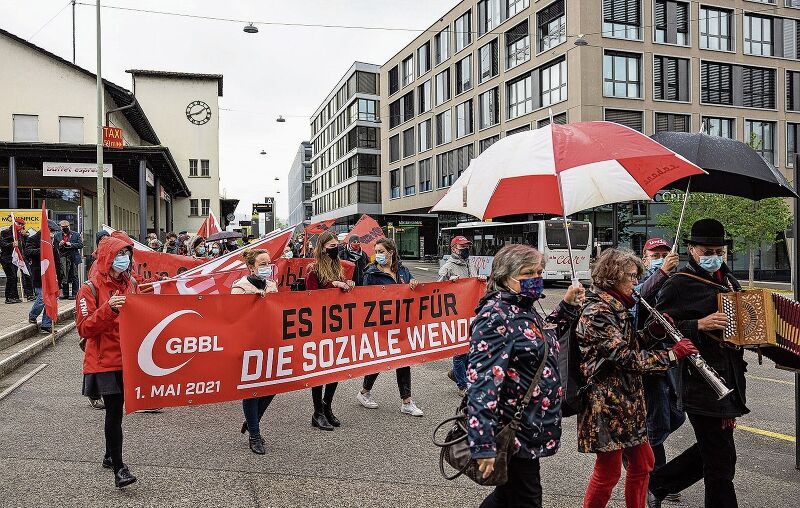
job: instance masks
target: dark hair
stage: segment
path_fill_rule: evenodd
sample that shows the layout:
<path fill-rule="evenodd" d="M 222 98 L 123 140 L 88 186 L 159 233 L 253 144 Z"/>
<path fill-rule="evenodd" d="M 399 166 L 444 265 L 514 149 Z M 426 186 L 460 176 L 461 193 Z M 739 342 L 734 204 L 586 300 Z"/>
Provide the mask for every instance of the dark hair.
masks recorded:
<path fill-rule="evenodd" d="M 332 240 L 337 240 L 337 234 L 330 230 L 328 230 L 319 235 L 313 252 L 314 262 L 308 269 L 315 272 L 320 283 L 322 285 L 335 281 L 344 281 L 344 273 L 342 265 L 339 260 L 335 261 L 328 255 L 325 249 L 325 245 Z"/>
<path fill-rule="evenodd" d="M 177 234 L 174 232 L 170 232 L 166 234 L 166 238 L 170 238 L 172 237 L 177 238 Z"/>
<path fill-rule="evenodd" d="M 398 250 L 395 242 L 389 238 L 383 237 L 376 241 L 376 245 L 382 245 L 391 255 L 391 264 L 390 268 L 393 273 L 397 273 L 399 266 L 400 261 L 399 256 Z"/>

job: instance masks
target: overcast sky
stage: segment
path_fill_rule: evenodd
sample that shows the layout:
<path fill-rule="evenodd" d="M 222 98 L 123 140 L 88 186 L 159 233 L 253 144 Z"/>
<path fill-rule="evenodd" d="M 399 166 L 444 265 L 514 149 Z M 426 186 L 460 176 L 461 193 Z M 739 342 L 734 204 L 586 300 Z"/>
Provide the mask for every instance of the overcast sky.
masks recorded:
<path fill-rule="evenodd" d="M 357 60 L 380 65 L 411 41 L 419 32 L 358 30 L 329 28 L 259 26 L 259 34 L 245 34 L 241 23 L 205 20 L 103 9 L 103 77 L 131 89 L 130 75 L 123 71 L 133 68 L 224 74 L 224 93 L 219 106 L 235 111 L 220 111 L 220 161 L 221 189 L 228 197 L 241 199 L 237 212 L 248 212 L 252 202 L 260 202 L 268 195 L 278 196 L 278 217 L 288 217 L 286 177 L 300 142 L 310 138 L 309 117 L 352 63 Z M 458 2 L 455 0 L 110 0 L 101 4 L 258 21 L 412 28 L 425 29 Z M 72 18 L 68 0 L 0 0 L 0 27 L 71 61 L 72 53 Z M 76 6 L 77 65 L 95 71 L 95 6 Z M 274 122 L 279 113 L 288 118 L 285 123 Z M 54 16 L 51 22 L 33 35 Z M 258 155 L 263 148 L 267 156 Z"/>

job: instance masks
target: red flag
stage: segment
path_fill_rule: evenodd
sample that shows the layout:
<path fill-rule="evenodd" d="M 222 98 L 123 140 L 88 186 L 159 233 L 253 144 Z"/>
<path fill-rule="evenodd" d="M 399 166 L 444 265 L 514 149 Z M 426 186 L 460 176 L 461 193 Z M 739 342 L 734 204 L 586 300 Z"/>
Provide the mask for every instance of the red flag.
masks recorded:
<path fill-rule="evenodd" d="M 20 269 L 24 274 L 29 276 L 30 274 L 23 255 L 18 245 L 19 237 L 18 228 L 22 228 L 17 223 L 12 211 L 11 218 L 12 225 L 11 226 L 12 236 L 14 244 L 12 252 L 12 263 Z"/>
<path fill-rule="evenodd" d="M 40 236 L 41 245 L 40 250 L 41 282 L 42 297 L 45 307 L 45 312 L 52 320 L 55 325 L 58 314 L 58 295 L 60 291 L 56 275 L 56 267 L 50 230 L 48 224 L 45 201 L 43 199 L 42 208 L 42 214 Z"/>
<path fill-rule="evenodd" d="M 328 230 L 336 221 L 336 219 L 331 219 L 329 220 L 321 221 L 316 223 L 310 224 L 305 230 L 305 235 L 316 235 L 321 234 Z"/>
<path fill-rule="evenodd" d="M 348 242 L 353 235 L 359 237 L 362 250 L 371 258 L 374 254 L 374 247 L 378 239 L 385 237 L 382 229 L 375 219 L 364 213 L 357 222 L 353 229 L 350 231 L 344 241 Z"/>
<path fill-rule="evenodd" d="M 213 213 L 213 211 L 209 211 L 209 214 L 207 218 L 203 223 L 198 231 L 197 235 L 206 238 L 209 236 L 220 232 L 217 222 L 216 218 Z"/>

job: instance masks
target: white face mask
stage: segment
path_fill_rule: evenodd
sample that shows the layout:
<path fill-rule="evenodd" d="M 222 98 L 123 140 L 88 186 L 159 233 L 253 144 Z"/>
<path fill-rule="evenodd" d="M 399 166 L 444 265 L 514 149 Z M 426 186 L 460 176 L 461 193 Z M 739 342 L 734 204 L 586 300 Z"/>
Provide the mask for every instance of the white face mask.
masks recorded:
<path fill-rule="evenodd" d="M 256 273 L 257 277 L 261 278 L 263 280 L 267 280 L 272 278 L 273 274 L 273 265 L 262 266 L 257 268 Z"/>

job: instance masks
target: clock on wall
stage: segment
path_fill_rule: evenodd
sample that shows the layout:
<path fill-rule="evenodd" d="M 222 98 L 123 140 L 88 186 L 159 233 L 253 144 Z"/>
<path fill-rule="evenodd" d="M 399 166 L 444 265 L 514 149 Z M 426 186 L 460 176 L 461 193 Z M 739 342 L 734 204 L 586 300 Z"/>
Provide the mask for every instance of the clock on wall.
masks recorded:
<path fill-rule="evenodd" d="M 192 123 L 196 125 L 202 125 L 207 123 L 211 117 L 211 109 L 207 103 L 197 100 L 190 103 L 186 108 L 186 118 Z"/>

